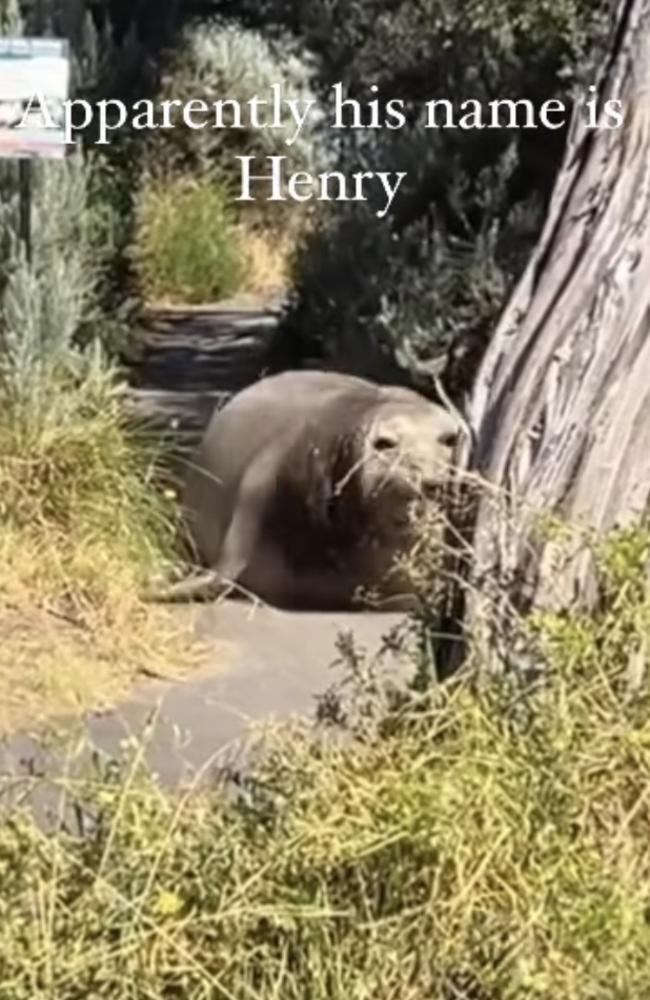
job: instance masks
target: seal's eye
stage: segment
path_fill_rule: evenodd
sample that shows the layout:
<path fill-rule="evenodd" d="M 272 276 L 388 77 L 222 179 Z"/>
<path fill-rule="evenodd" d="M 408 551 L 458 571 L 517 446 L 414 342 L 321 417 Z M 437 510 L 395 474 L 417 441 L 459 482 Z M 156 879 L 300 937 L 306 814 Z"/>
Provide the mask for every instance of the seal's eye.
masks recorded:
<path fill-rule="evenodd" d="M 373 441 L 373 448 L 377 451 L 385 451 L 393 449 L 397 447 L 398 443 L 397 439 L 386 434 L 380 434 Z"/>

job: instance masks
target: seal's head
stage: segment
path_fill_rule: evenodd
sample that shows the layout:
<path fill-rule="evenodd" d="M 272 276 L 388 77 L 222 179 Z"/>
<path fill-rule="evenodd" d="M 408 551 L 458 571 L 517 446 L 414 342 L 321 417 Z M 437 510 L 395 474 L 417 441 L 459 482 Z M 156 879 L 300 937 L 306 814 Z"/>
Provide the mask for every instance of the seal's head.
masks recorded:
<path fill-rule="evenodd" d="M 396 390 L 375 408 L 365 428 L 359 469 L 363 492 L 368 497 L 385 495 L 386 501 L 400 505 L 400 501 L 437 499 L 449 478 L 454 451 L 461 429 L 456 419 L 442 408 L 407 390 Z"/>
<path fill-rule="evenodd" d="M 269 535 L 280 542 L 294 565 L 329 561 L 333 566 L 352 559 L 358 564 L 363 562 L 363 550 L 374 547 L 391 553 L 409 543 L 420 515 L 426 510 L 442 507 L 445 488 L 450 478 L 454 448 L 461 431 L 459 423 L 443 408 L 404 388 L 368 386 L 348 386 L 310 413 L 308 419 L 297 428 L 291 444 L 278 464 L 272 500 L 264 522 Z"/>

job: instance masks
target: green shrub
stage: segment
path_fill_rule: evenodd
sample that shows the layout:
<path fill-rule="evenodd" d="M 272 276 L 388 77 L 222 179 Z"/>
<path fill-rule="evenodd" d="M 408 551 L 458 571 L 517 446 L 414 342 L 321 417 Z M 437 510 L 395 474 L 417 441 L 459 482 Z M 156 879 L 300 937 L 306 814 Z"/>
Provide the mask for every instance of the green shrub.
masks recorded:
<path fill-rule="evenodd" d="M 46 424 L 56 424 L 59 412 L 67 412 L 67 398 L 52 390 L 61 381 L 82 381 L 85 372 L 94 366 L 102 317 L 97 304 L 96 292 L 101 272 L 101 261 L 92 243 L 94 215 L 87 195 L 93 167 L 78 153 L 62 162 L 36 164 L 33 173 L 32 236 L 31 260 L 27 258 L 19 233 L 17 184 L 8 169 L 4 172 L 5 186 L 0 222 L 6 254 L 2 267 L 2 298 L 0 302 L 0 390 L 4 403 L 3 419 L 22 426 L 26 435 L 38 435 Z M 83 325 L 95 326 L 94 342 L 86 349 L 80 345 L 78 337 Z"/>
<path fill-rule="evenodd" d="M 283 98 L 304 101 L 316 98 L 312 82 L 317 68 L 313 57 L 285 33 L 269 36 L 257 31 L 244 29 L 240 24 L 213 20 L 193 22 L 187 27 L 164 72 L 159 99 L 179 99 L 184 102 L 199 98 L 209 103 L 221 99 L 233 99 L 243 104 L 255 96 L 268 100 L 271 86 L 281 84 Z M 209 176 L 220 184 L 240 185 L 239 155 L 263 156 L 282 155 L 288 158 L 285 166 L 288 171 L 315 170 L 329 162 L 328 136 L 324 126 L 322 109 L 317 105 L 292 145 L 286 145 L 296 130 L 286 115 L 280 128 L 219 128 L 189 129 L 184 125 L 180 109 L 172 113 L 175 128 L 158 130 L 149 136 L 149 168 L 153 176 L 186 173 L 201 177 Z M 282 203 L 263 204 L 256 214 L 282 215 L 285 210 Z"/>
<path fill-rule="evenodd" d="M 244 262 L 226 192 L 212 181 L 179 178 L 147 183 L 143 186 L 138 207 L 138 225 L 135 238 L 134 255 L 144 295 L 151 301 L 175 301 L 193 303 L 212 302 L 237 292 L 244 277 Z"/>
<path fill-rule="evenodd" d="M 324 126 L 322 109 L 317 106 L 291 145 L 286 144 L 296 130 L 286 115 L 280 128 L 215 128 L 210 120 L 202 130 L 186 127 L 180 109 L 171 110 L 172 128 L 160 128 L 140 137 L 146 149 L 147 176 L 142 186 L 135 243 L 142 289 L 147 297 L 199 303 L 218 299 L 239 289 L 246 271 L 245 290 L 259 295 L 276 294 L 287 286 L 288 261 L 307 212 L 293 201 L 240 203 L 236 200 L 241 184 L 240 155 L 286 157 L 286 171 L 317 170 L 332 162 L 330 137 Z M 269 99 L 272 85 L 281 85 L 284 99 L 303 101 L 315 99 L 313 80 L 317 70 L 314 58 L 284 32 L 269 34 L 243 28 L 239 23 L 214 19 L 190 21 L 165 62 L 157 100 L 202 101 L 233 100 L 244 106 L 253 96 Z M 225 111 L 226 124 L 233 121 Z"/>
<path fill-rule="evenodd" d="M 588 61 L 593 67 L 595 37 L 607 24 L 612 5 L 606 0 L 498 0 L 490 5 L 481 0 L 463 0 L 458 4 L 445 0 L 424 0 L 419 4 L 403 0 L 388 5 L 379 0 L 235 0 L 223 0 L 215 6 L 256 26 L 278 25 L 301 39 L 305 46 L 322 60 L 321 79 L 326 86 L 341 79 L 350 93 L 362 96 L 375 83 L 387 97 L 425 98 L 447 90 L 445 96 L 461 99 L 473 96 L 481 98 L 485 89 L 497 91 L 506 83 L 502 96 L 517 96 L 523 62 L 527 62 L 530 90 L 536 90 L 540 82 L 555 77 L 558 72 L 564 77 L 580 76 Z M 464 85 L 457 90 L 449 89 L 448 83 L 460 81 Z"/>
<path fill-rule="evenodd" d="M 451 345 L 465 356 L 466 370 L 449 372 L 449 381 L 467 389 L 487 338 L 536 241 L 562 153 L 565 132 L 542 129 L 424 130 L 421 118 L 422 102 L 437 98 L 486 101 L 498 98 L 528 98 L 536 107 L 552 97 L 564 100 L 569 107 L 580 87 L 592 82 L 608 24 L 607 5 L 568 0 L 562 4 L 503 0 L 488 6 L 481 0 L 427 0 L 423 4 L 399 3 L 387 7 L 376 0 L 310 4 L 292 0 L 257 8 L 243 4 L 251 21 L 274 19 L 295 31 L 322 60 L 322 83 L 343 80 L 347 94 L 366 100 L 375 84 L 380 102 L 399 97 L 405 101 L 409 121 L 403 129 L 345 133 L 337 167 L 347 173 L 360 169 L 407 172 L 387 220 L 378 224 L 370 201 L 365 212 L 352 205 L 334 205 L 295 262 L 295 298 L 275 346 L 278 367 L 313 353 L 315 336 L 322 354 L 340 366 L 370 371 L 386 353 L 399 368 L 413 369 L 412 357 L 443 358 Z M 341 282 L 337 256 L 352 262 L 356 275 Z"/>
<path fill-rule="evenodd" d="M 377 688 L 370 676 L 345 705 L 356 741 L 322 741 L 306 726 L 268 736 L 266 760 L 244 781 L 235 800 L 213 790 L 167 798 L 143 772 L 141 748 L 63 795 L 84 801 L 95 817 L 82 839 L 69 832 L 47 837 L 18 809 L 0 831 L 0 961 L 4 998 L 15 1000 L 44 996 L 75 1000 L 93 996 L 197 1000 L 208 997 L 298 1000 L 457 1000 L 558 1000 L 634 1000 L 650 991 L 650 838 L 650 690 L 647 663 L 630 684 L 629 658 L 649 639 L 648 533 L 626 533 L 611 538 L 598 558 L 608 589 L 594 617 L 543 615 L 528 623 L 544 656 L 544 672 L 535 683 L 471 672 L 422 696 L 395 698 L 387 714 L 377 712 Z"/>
<path fill-rule="evenodd" d="M 446 371 L 447 390 L 458 396 L 468 388 L 476 359 L 480 356 L 539 225 L 542 207 L 532 199 L 504 214 L 508 183 L 516 161 L 510 149 L 493 168 L 486 168 L 475 181 L 473 198 L 483 214 L 474 230 L 466 219 L 457 228 L 435 212 L 387 220 L 376 218 L 372 202 L 359 206 L 337 206 L 325 213 L 306 236 L 294 257 L 293 294 L 271 349 L 272 362 L 278 367 L 307 355 L 324 357 L 330 365 L 378 377 L 400 378 L 400 371 L 414 378 L 419 367 L 453 349 L 458 353 Z M 404 184 L 404 205 L 417 195 L 427 164 L 426 147 L 418 168 L 411 170 Z M 394 159 L 388 162 L 387 169 L 405 170 L 419 143 L 408 137 Z M 449 199 L 459 206 L 466 195 L 460 166 L 456 180 L 450 180 Z M 365 160 L 364 169 L 378 167 L 379 143 L 370 164 Z"/>

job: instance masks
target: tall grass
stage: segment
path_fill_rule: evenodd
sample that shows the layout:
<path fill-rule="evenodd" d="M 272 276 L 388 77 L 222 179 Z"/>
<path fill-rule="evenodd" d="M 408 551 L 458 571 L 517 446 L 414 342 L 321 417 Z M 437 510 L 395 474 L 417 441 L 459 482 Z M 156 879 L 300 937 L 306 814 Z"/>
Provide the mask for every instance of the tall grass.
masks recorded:
<path fill-rule="evenodd" d="M 650 606 L 645 566 L 649 535 L 629 532 L 612 537 L 597 554 L 603 580 L 612 584 L 598 613 L 582 618 L 546 613 L 527 623 L 544 654 L 544 674 L 532 685 L 520 675 L 490 676 L 470 667 L 453 682 L 420 695 L 397 696 L 380 712 L 372 674 L 357 690 L 345 741 L 316 739 L 310 727 L 295 727 L 268 737 L 266 758 L 244 782 L 236 802 L 214 790 L 168 798 L 151 782 L 142 765 L 144 746 L 84 783 L 63 788 L 69 802 L 82 799 L 96 818 L 85 836 L 46 836 L 19 810 L 0 831 L 0 874 L 3 880 L 0 944 L 3 996 L 10 1000 L 44 997 L 77 1000 L 91 996 L 145 998 L 253 998 L 257 1000 L 558 1000 L 634 1000 L 650 992 L 650 900 L 650 691 L 647 668 L 630 675 L 630 656 L 649 640 Z"/>
<path fill-rule="evenodd" d="M 102 350 L 102 314 L 98 298 L 105 260 L 96 236 L 97 221 L 91 196 L 94 164 L 78 153 L 64 162 L 38 165 L 34 172 L 31 256 L 19 237 L 17 194 L 13 164 L 4 165 L 1 176 L 0 239 L 5 249 L 0 278 L 0 627 L 3 640 L 0 662 L 0 729 L 40 722 L 47 715 L 100 703 L 123 687 L 144 667 L 171 671 L 183 658 L 183 644 L 160 615 L 145 608 L 138 595 L 147 577 L 166 561 L 174 528 L 172 506 L 155 487 L 156 450 L 127 425 L 123 386 Z"/>

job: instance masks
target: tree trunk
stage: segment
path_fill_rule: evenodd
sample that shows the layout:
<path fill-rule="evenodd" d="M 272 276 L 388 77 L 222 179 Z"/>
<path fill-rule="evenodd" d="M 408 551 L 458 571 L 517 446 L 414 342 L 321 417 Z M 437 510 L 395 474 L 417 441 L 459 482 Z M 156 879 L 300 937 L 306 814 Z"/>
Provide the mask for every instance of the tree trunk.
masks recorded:
<path fill-rule="evenodd" d="M 650 0 L 622 0 L 607 62 L 598 85 L 599 108 L 608 100 L 621 100 L 625 119 L 621 129 L 588 129 L 583 106 L 575 110 L 564 159 L 539 245 L 499 324 L 482 363 L 471 402 L 470 421 L 478 434 L 467 466 L 497 488 L 479 500 L 473 539 L 474 583 L 491 583 L 502 607 L 526 610 L 532 606 L 589 602 L 591 573 L 587 559 L 579 553 L 560 568 L 554 563 L 558 553 L 550 540 L 535 529 L 535 517 L 544 510 L 602 531 L 646 513 L 650 498 Z M 474 607 L 469 618 L 493 619 L 494 611 Z"/>

